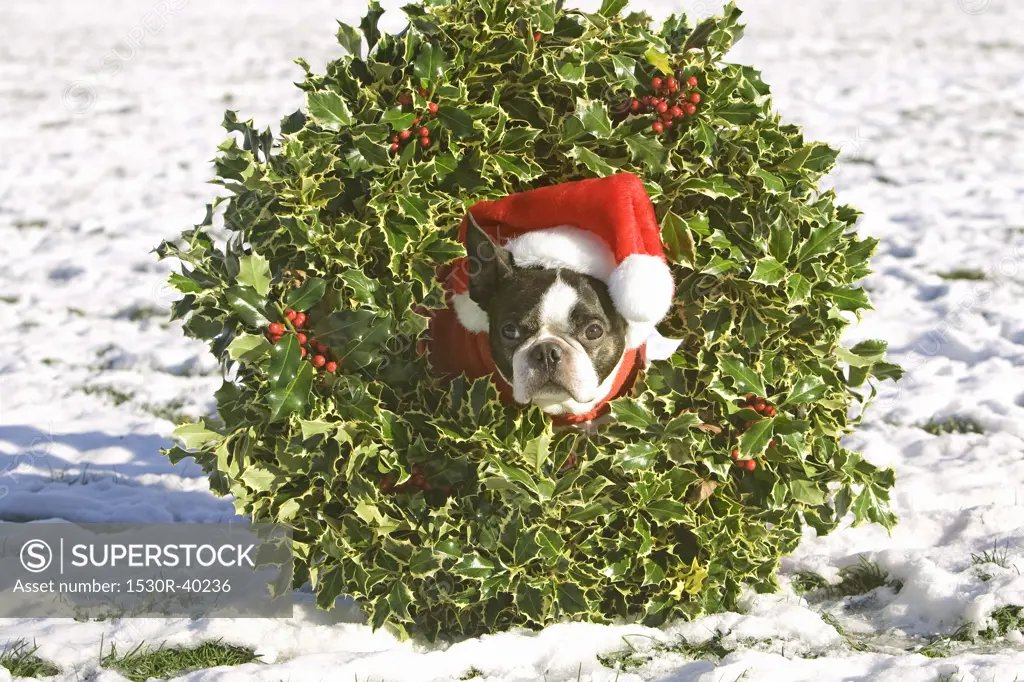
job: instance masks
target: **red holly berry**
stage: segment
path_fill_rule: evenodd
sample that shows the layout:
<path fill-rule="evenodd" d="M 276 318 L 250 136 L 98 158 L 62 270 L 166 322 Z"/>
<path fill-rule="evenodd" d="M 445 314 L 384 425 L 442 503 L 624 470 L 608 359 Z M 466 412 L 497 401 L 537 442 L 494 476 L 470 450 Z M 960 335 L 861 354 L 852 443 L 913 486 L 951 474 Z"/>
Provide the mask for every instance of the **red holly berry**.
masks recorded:
<path fill-rule="evenodd" d="M 337 363 L 331 361 L 326 364 L 325 368 L 327 372 L 332 374 L 337 371 Z"/>
<path fill-rule="evenodd" d="M 271 323 L 268 328 L 269 333 L 272 335 L 279 336 L 283 334 L 285 330 L 284 326 L 279 323 Z"/>
<path fill-rule="evenodd" d="M 298 313 L 292 323 L 297 327 L 301 327 L 306 324 L 307 316 L 303 313 Z"/>
<path fill-rule="evenodd" d="M 399 136 L 401 140 L 405 140 L 409 139 L 412 135 L 412 131 L 410 130 L 404 130 L 399 133 Z"/>
<path fill-rule="evenodd" d="M 682 118 L 684 115 L 683 109 L 678 106 L 673 106 L 670 110 L 670 112 L 674 118 Z"/>
<path fill-rule="evenodd" d="M 698 80 L 695 76 L 691 76 L 687 79 L 687 83 L 690 88 L 695 88 L 698 84 Z"/>
<path fill-rule="evenodd" d="M 410 95 L 406 93 L 402 93 L 404 94 L 399 95 L 398 100 L 399 104 L 403 106 L 407 106 L 412 104 L 412 99 Z"/>
<path fill-rule="evenodd" d="M 643 104 L 650 106 L 652 103 L 654 98 L 653 97 L 649 95 L 645 95 L 642 99 Z"/>
<path fill-rule="evenodd" d="M 534 41 L 539 43 L 542 37 L 542 34 L 538 31 L 539 32 L 534 32 L 533 37 Z"/>
<path fill-rule="evenodd" d="M 731 455 L 731 459 L 735 461 L 739 459 L 740 453 L 738 449 L 733 449 Z"/>
<path fill-rule="evenodd" d="M 768 447 L 775 447 L 776 442 L 774 438 L 772 438 L 769 442 Z"/>
<path fill-rule="evenodd" d="M 319 352 L 323 353 L 327 351 L 327 347 L 322 343 L 315 339 L 313 343 L 315 349 Z"/>
<path fill-rule="evenodd" d="M 307 349 L 304 347 L 300 347 L 300 354 L 302 358 L 306 357 L 307 353 Z"/>
<path fill-rule="evenodd" d="M 757 464 L 755 460 L 747 460 L 742 463 L 743 467 L 746 471 L 753 471 L 757 468 Z"/>
<path fill-rule="evenodd" d="M 305 334 L 301 333 L 298 333 L 296 337 L 300 343 L 300 345 L 305 345 L 307 342 L 308 338 Z"/>
<path fill-rule="evenodd" d="M 693 104 L 687 104 L 685 108 L 685 111 L 687 115 L 691 115 L 695 114 L 696 110 L 696 106 Z"/>
<path fill-rule="evenodd" d="M 771 406 L 766 406 L 763 411 L 764 416 L 769 417 L 773 417 L 776 413 L 776 409 Z"/>
<path fill-rule="evenodd" d="M 430 130 L 426 127 L 421 127 L 418 132 L 420 137 L 429 137 L 430 133 Z"/>
<path fill-rule="evenodd" d="M 660 90 L 663 85 L 663 80 L 659 77 L 654 77 L 651 82 L 651 87 L 655 90 Z"/>
<path fill-rule="evenodd" d="M 745 400 L 748 405 L 752 403 L 756 400 L 757 396 L 751 393 L 747 393 L 745 397 Z"/>
<path fill-rule="evenodd" d="M 427 97 L 429 93 L 428 89 L 422 86 L 420 86 L 418 90 L 419 93 L 421 97 Z"/>
<path fill-rule="evenodd" d="M 314 366 L 319 368 L 324 366 L 326 363 L 326 358 L 321 355 L 317 355 L 312 358 L 312 363 Z"/>
<path fill-rule="evenodd" d="M 635 114 L 638 113 L 641 107 L 641 102 L 636 99 L 632 99 L 630 106 L 630 111 Z"/>
<path fill-rule="evenodd" d="M 431 144 L 431 139 L 428 137 L 421 137 L 420 139 L 420 143 L 421 147 L 426 148 L 430 146 Z"/>
<path fill-rule="evenodd" d="M 677 90 L 678 85 L 678 81 L 673 77 L 669 77 L 666 82 L 666 87 L 671 91 Z"/>
<path fill-rule="evenodd" d="M 439 109 L 439 105 L 438 104 L 434 102 L 430 102 L 428 105 L 428 109 L 431 114 L 437 114 L 437 113 Z"/>
<path fill-rule="evenodd" d="M 656 122 L 652 124 L 652 129 L 655 133 L 660 134 L 664 131 L 664 126 L 662 122 Z"/>
<path fill-rule="evenodd" d="M 664 102 L 660 102 L 657 107 L 658 112 L 663 114 L 669 111 L 669 105 Z"/>
<path fill-rule="evenodd" d="M 745 430 L 749 430 L 756 422 L 752 421 L 749 421 L 745 423 L 744 428 Z"/>
<path fill-rule="evenodd" d="M 701 95 L 697 92 L 693 93 L 689 96 L 689 100 L 694 104 L 696 104 L 700 103 L 701 99 Z"/>
<path fill-rule="evenodd" d="M 392 476 L 389 475 L 384 477 L 381 481 L 380 486 L 381 490 L 385 492 L 389 491 L 393 487 L 394 480 Z"/>
<path fill-rule="evenodd" d="M 672 120 L 669 120 L 665 121 L 664 125 L 666 129 L 672 129 L 674 125 L 674 121 Z"/>
<path fill-rule="evenodd" d="M 671 122 L 673 117 L 671 113 L 672 112 L 667 112 L 660 114 L 660 116 L 663 122 L 667 124 L 667 123 Z"/>
<path fill-rule="evenodd" d="M 397 143 L 393 143 L 390 147 L 390 151 L 394 153 L 394 152 L 398 152 L 400 149 L 400 145 Z"/>
<path fill-rule="evenodd" d="M 393 135 L 395 136 L 392 136 L 391 141 L 393 143 L 397 143 L 399 142 L 399 138 L 397 135 Z"/>

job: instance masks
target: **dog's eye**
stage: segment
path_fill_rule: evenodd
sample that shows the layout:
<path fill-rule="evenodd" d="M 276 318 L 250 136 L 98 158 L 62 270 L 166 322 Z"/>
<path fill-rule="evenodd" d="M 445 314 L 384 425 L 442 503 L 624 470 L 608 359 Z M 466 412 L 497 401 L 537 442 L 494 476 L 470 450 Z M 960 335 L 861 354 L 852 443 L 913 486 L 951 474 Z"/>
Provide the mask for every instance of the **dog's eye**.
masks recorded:
<path fill-rule="evenodd" d="M 585 335 L 588 340 L 596 340 L 600 338 L 604 335 L 604 329 L 600 324 L 594 323 L 586 327 Z"/>
<path fill-rule="evenodd" d="M 510 323 L 503 326 L 501 330 L 501 334 L 506 340 L 515 341 L 521 337 L 521 332 L 518 326 Z"/>

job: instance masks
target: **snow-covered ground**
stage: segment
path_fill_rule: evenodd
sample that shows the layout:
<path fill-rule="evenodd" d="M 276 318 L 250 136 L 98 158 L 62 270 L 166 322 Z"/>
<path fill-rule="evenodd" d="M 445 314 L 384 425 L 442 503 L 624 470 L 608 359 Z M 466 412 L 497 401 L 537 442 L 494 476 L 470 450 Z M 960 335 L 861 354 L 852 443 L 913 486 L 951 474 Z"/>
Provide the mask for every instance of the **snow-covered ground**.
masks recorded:
<path fill-rule="evenodd" d="M 291 620 L 135 621 L 0 620 L 0 640 L 35 639 L 41 656 L 62 667 L 61 680 L 121 681 L 119 674 L 97 667 L 101 639 L 123 651 L 139 643 L 189 644 L 215 638 L 256 648 L 266 663 L 191 673 L 186 680 L 400 680 L 422 682 L 458 679 L 473 669 L 490 682 L 657 680 L 663 682 L 1024 681 L 1024 639 L 1017 630 L 993 641 L 933 643 L 946 657 L 933 659 L 913 652 L 938 637 L 985 627 L 993 609 L 1024 602 L 1024 237 L 1024 4 L 1010 0 L 745 0 L 749 31 L 731 57 L 762 68 L 784 116 L 844 150 L 834 181 L 844 198 L 866 212 L 861 229 L 883 240 L 869 284 L 876 307 L 850 339 L 884 337 L 909 374 L 898 390 L 888 387 L 851 445 L 899 472 L 895 502 L 902 521 L 890 536 L 877 526 L 841 530 L 824 539 L 809 537 L 785 564 L 783 594 L 751 597 L 741 614 L 723 614 L 659 630 L 566 623 L 538 633 L 505 633 L 443 647 L 401 642 L 363 626 L 352 609 L 320 614 L 305 600 Z M 340 51 L 333 39 L 335 17 L 354 21 L 364 4 L 354 1 L 36 0 L 4 3 L 0 13 L 0 459 L 0 520 L 147 521 L 207 522 L 230 519 L 233 506 L 210 495 L 204 476 L 190 459 L 172 467 L 158 454 L 178 414 L 203 415 L 219 382 L 207 351 L 164 322 L 172 294 L 163 284 L 169 265 L 157 264 L 149 249 L 201 218 L 202 206 L 213 194 L 209 160 L 224 135 L 218 124 L 226 107 L 271 126 L 301 103 L 292 58 L 302 55 L 315 67 Z M 861 558 L 876 562 L 903 589 L 882 586 L 862 596 L 802 599 L 788 581 L 807 570 L 831 579 Z M 657 649 L 622 673 L 602 665 L 598 656 L 683 639 L 692 645 L 711 638 L 731 652 L 716 664 Z M 658 17 L 675 8 L 706 16 L 719 8 L 712 1 L 641 0 Z M 984 433 L 931 435 L 920 426 L 952 416 L 973 420 Z M 972 555 L 1005 550 L 1005 566 L 972 565 Z M 938 273 L 977 270 L 985 279 L 942 279 Z"/>

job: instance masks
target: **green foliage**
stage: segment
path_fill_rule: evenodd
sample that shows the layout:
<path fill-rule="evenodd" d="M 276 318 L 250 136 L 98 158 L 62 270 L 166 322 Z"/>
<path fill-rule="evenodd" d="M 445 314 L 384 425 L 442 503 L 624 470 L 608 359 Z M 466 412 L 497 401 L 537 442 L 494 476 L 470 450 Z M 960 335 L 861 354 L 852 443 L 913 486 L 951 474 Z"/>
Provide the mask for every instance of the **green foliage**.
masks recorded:
<path fill-rule="evenodd" d="M 934 435 L 941 435 L 945 433 L 952 433 L 965 434 L 972 433 L 979 434 L 984 433 L 984 428 L 978 423 L 969 417 L 953 416 L 943 421 L 937 421 L 934 417 L 925 424 L 921 428 L 928 433 Z"/>
<path fill-rule="evenodd" d="M 119 654 L 113 644 L 107 653 L 101 656 L 100 665 L 114 670 L 133 682 L 144 682 L 151 679 L 166 680 L 179 677 L 189 672 L 222 666 L 236 666 L 260 660 L 251 649 L 226 644 L 217 640 L 204 642 L 195 647 L 147 647 L 142 644 L 123 654 Z"/>
<path fill-rule="evenodd" d="M 38 647 L 23 640 L 6 643 L 0 651 L 0 667 L 6 668 L 14 678 L 40 678 L 58 675 L 61 671 L 51 663 L 40 658 L 36 654 Z"/>
<path fill-rule="evenodd" d="M 675 16 L 657 33 L 644 13 L 620 14 L 626 0 L 608 0 L 594 15 L 563 9 L 553 0 L 431 0 L 404 7 L 410 27 L 399 35 L 380 34 L 376 1 L 358 28 L 342 25 L 337 36 L 348 54 L 315 74 L 302 59 L 307 107 L 284 118 L 277 138 L 228 112 L 223 123 L 234 136 L 220 146 L 215 179 L 229 196 L 214 203 L 201 223 L 156 250 L 183 263 L 171 282 L 184 295 L 171 310 L 191 337 L 207 341 L 229 377 L 216 395 L 220 421 L 181 430 L 185 447 L 167 452 L 173 462 L 192 455 L 210 475 L 213 491 L 234 495 L 237 512 L 294 527 L 297 583 L 310 579 L 324 609 L 343 593 L 359 599 L 374 626 L 430 638 L 545 625 L 567 617 L 607 623 L 619 618 L 653 625 L 734 607 L 743 584 L 774 591 L 779 560 L 797 545 L 805 524 L 827 534 L 849 513 L 857 523 L 895 524 L 888 502 L 895 476 L 841 446 L 880 379 L 899 377 L 900 368 L 885 362 L 883 341 L 839 347 L 842 331 L 870 303 L 855 283 L 866 275 L 876 242 L 852 231 L 859 213 L 816 188 L 838 154 L 772 113 L 769 89 L 754 68 L 724 62 L 723 55 L 743 32 L 735 6 L 695 27 Z M 418 350 L 430 310 L 444 306 L 435 268 L 464 254 L 456 229 L 470 204 L 526 189 L 623 171 L 642 177 L 657 211 L 677 283 L 676 308 L 660 330 L 684 341 L 672 360 L 656 363 L 614 407 L 615 422 L 591 434 L 554 430 L 539 410 L 502 405 L 491 381 L 434 377 Z M 649 117 L 629 115 L 630 99 L 643 94 L 658 73 L 699 81 L 700 109 L 658 137 Z M 339 362 L 338 373 L 313 372 L 289 334 L 274 347 L 262 340 L 270 322 L 292 326 L 283 313 L 288 306 L 308 312 L 310 329 Z M 407 144 L 392 154 L 390 139 L 417 115 L 430 130 L 431 145 Z M 778 412 L 765 420 L 739 401 L 749 391 L 768 397 Z M 752 473 L 732 465 L 733 446 L 760 464 Z M 214 213 L 223 215 L 226 234 L 214 227 Z"/>

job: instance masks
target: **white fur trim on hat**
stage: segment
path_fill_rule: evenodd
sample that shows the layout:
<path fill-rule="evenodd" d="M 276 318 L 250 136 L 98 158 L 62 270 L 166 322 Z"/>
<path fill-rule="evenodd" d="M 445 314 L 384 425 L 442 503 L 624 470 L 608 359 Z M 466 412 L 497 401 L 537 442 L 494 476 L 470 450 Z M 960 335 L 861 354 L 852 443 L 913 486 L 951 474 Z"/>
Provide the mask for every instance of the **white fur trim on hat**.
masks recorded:
<path fill-rule="evenodd" d="M 481 308 L 475 301 L 473 301 L 468 293 L 454 294 L 451 301 L 456 315 L 459 321 L 466 330 L 475 333 L 485 332 L 489 331 L 489 317 L 486 311 Z"/>
<path fill-rule="evenodd" d="M 612 273 L 607 283 L 611 298 L 618 311 L 631 324 L 654 326 L 666 316 L 671 308 L 674 291 L 674 284 L 671 272 L 668 266 L 661 258 L 643 254 L 633 254 L 624 259 Z"/>
<path fill-rule="evenodd" d="M 559 226 L 540 230 L 530 231 L 508 241 L 504 247 L 512 253 L 516 267 L 563 268 L 595 277 L 602 281 L 607 282 L 616 266 L 612 251 L 602 239 L 592 232 L 571 226 Z"/>

